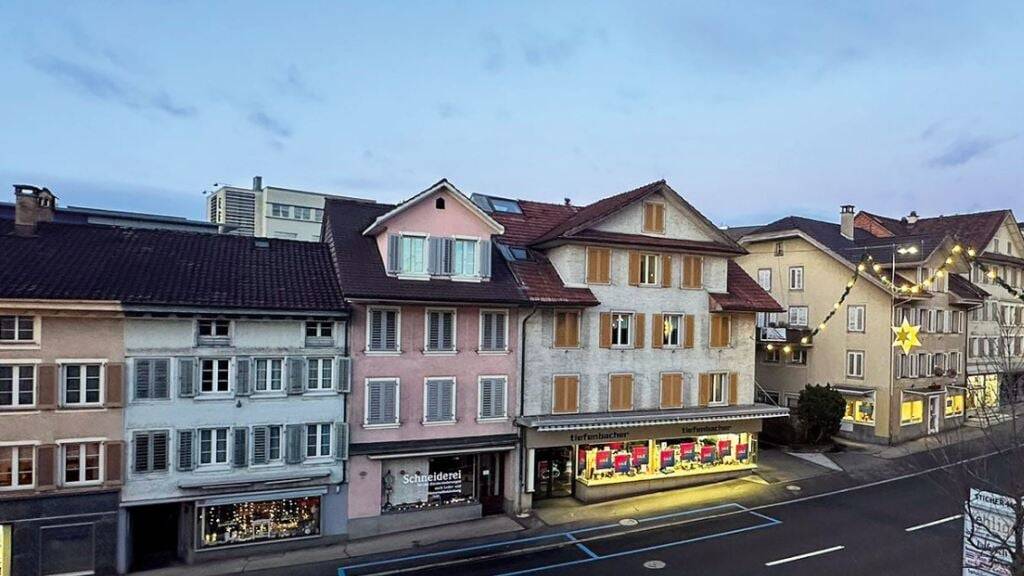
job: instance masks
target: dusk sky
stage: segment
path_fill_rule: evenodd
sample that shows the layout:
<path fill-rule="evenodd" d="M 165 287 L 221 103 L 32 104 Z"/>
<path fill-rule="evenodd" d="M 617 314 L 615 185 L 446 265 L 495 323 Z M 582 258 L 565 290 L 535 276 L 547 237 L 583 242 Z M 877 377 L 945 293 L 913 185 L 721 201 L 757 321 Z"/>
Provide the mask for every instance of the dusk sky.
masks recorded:
<path fill-rule="evenodd" d="M 11 183 L 49 186 L 66 204 L 145 211 L 204 218 L 202 192 L 221 182 L 247 186 L 258 173 L 267 184 L 398 202 L 445 176 L 463 191 L 581 204 L 662 178 L 719 225 L 755 224 L 791 213 L 837 220 L 839 203 L 899 216 L 914 208 L 922 215 L 1005 208 L 1024 219 L 1024 2 L 943 3 L 847 2 L 766 3 L 368 2 L 362 4 L 282 2 L 7 2 L 0 6 L 0 201 L 11 201 Z"/>

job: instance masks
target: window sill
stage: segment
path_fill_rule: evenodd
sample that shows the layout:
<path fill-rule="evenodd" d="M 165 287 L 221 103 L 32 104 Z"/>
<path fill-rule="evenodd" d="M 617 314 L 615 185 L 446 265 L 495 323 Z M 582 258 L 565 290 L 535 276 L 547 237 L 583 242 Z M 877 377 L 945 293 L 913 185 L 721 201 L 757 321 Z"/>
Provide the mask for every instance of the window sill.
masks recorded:
<path fill-rule="evenodd" d="M 375 424 L 367 424 L 363 423 L 363 428 L 368 430 L 387 429 L 396 429 L 400 428 L 401 424 L 399 423 Z"/>
<path fill-rule="evenodd" d="M 482 277 L 478 276 L 456 276 L 454 275 L 450 277 L 451 281 L 456 282 L 478 283 L 482 282 Z"/>
<path fill-rule="evenodd" d="M 400 280 L 429 281 L 431 278 L 428 274 L 408 274 L 398 273 L 395 277 Z"/>
<path fill-rule="evenodd" d="M 218 401 L 231 400 L 236 399 L 234 395 L 230 393 L 220 393 L 216 394 L 208 393 L 198 394 L 192 398 L 197 401 Z"/>
<path fill-rule="evenodd" d="M 509 418 L 506 416 L 501 417 L 493 417 L 487 418 L 477 417 L 476 422 L 480 424 L 503 423 L 509 422 Z"/>
<path fill-rule="evenodd" d="M 333 463 L 334 459 L 333 455 L 326 455 L 328 456 L 305 457 L 300 464 L 305 465 L 313 465 Z"/>
<path fill-rule="evenodd" d="M 902 427 L 920 424 L 923 423 L 923 420 L 919 421 L 917 421 L 903 422 L 901 420 L 900 426 Z"/>
<path fill-rule="evenodd" d="M 451 426 L 457 424 L 457 420 L 447 420 L 445 421 L 423 421 L 422 425 L 426 427 Z"/>
<path fill-rule="evenodd" d="M 305 391 L 302 395 L 304 397 L 331 397 L 339 395 L 340 393 L 332 389 L 325 389 L 323 390 L 309 390 Z"/>
<path fill-rule="evenodd" d="M 157 404 L 169 402 L 173 398 L 168 397 L 166 398 L 142 398 L 132 399 L 130 402 L 131 404 L 136 405 Z M 183 397 L 187 399 L 189 397 Z"/>
<path fill-rule="evenodd" d="M 444 350 L 433 351 L 429 350 L 423 350 L 422 353 L 425 356 L 453 356 L 458 354 L 458 350 L 450 350 L 452 351 Z"/>
<path fill-rule="evenodd" d="M 21 342 L 17 343 L 11 342 L 0 342 L 0 350 L 36 350 L 41 348 L 41 344 L 34 342 Z"/>
<path fill-rule="evenodd" d="M 198 465 L 194 468 L 195 472 L 200 473 L 210 473 L 231 471 L 232 467 L 226 463 L 224 464 L 210 464 Z"/>
<path fill-rule="evenodd" d="M 398 350 L 364 350 L 363 353 L 366 356 L 399 356 L 403 353 L 400 349 Z"/>
<path fill-rule="evenodd" d="M 285 391 L 263 391 L 253 392 L 250 396 L 250 398 L 255 399 L 276 399 L 285 398 L 289 395 Z"/>
<path fill-rule="evenodd" d="M 90 487 L 100 486 L 104 484 L 103 480 L 96 480 L 94 481 L 72 482 L 64 482 L 59 485 L 60 488 L 66 488 L 70 489 Z"/>
<path fill-rule="evenodd" d="M 0 416 L 18 414 L 38 414 L 42 411 L 39 407 L 33 406 L 28 406 L 24 407 L 0 407 Z"/>
<path fill-rule="evenodd" d="M 54 413 L 98 413 L 107 411 L 107 408 L 101 404 L 99 405 L 75 406 L 63 406 L 56 409 Z"/>
<path fill-rule="evenodd" d="M 510 354 L 510 350 L 476 350 L 477 354 L 483 356 L 501 356 Z"/>
<path fill-rule="evenodd" d="M 578 409 L 574 411 L 562 411 L 564 412 L 551 411 L 550 414 L 555 415 L 563 415 L 578 414 L 580 413 Z"/>

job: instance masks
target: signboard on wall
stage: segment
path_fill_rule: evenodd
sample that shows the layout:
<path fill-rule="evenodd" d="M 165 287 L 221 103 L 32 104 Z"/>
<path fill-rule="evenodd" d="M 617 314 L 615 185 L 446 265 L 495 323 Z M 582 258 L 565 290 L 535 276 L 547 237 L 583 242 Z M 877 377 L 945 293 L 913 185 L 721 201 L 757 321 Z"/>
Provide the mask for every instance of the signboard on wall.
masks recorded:
<path fill-rule="evenodd" d="M 742 420 L 630 427 L 588 430 L 542 432 L 528 428 L 526 443 L 528 448 L 558 447 L 572 445 L 606 444 L 655 439 L 671 439 L 698 436 L 745 432 L 754 433 L 761 432 L 762 420 L 758 419 Z"/>
<path fill-rule="evenodd" d="M 11 546 L 12 528 L 10 525 L 0 525 L 0 576 L 10 576 L 11 572 L 12 554 Z"/>
<path fill-rule="evenodd" d="M 1012 572 L 1011 568 L 1012 560 L 1006 550 L 993 549 L 1004 544 L 1011 547 L 1014 545 L 1013 527 L 1015 522 L 1012 499 L 1000 494 L 978 490 L 971 488 L 969 502 L 965 504 L 964 525 L 963 576 L 1011 576 Z"/>

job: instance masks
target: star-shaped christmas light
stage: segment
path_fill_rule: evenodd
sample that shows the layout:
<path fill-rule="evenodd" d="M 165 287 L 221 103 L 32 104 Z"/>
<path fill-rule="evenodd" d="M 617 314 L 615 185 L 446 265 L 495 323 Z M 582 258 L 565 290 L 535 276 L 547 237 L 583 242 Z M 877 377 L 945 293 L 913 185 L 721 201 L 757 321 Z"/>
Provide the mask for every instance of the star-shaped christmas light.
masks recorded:
<path fill-rule="evenodd" d="M 915 347 L 922 345 L 918 337 L 918 333 L 920 329 L 919 325 L 911 325 L 905 317 L 901 326 L 894 326 L 892 329 L 896 336 L 893 347 L 901 347 L 905 355 L 909 353 Z"/>

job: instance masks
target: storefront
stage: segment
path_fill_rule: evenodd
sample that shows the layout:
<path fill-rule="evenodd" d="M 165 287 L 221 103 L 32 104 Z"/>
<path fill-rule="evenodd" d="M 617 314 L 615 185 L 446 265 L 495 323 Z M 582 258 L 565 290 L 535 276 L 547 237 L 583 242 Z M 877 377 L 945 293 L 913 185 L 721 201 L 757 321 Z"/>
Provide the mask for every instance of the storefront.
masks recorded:
<path fill-rule="evenodd" d="M 195 508 L 196 522 L 196 550 L 220 549 L 227 547 L 265 542 L 317 537 L 321 534 L 321 524 L 322 494 L 324 489 L 313 493 L 272 494 L 250 499 L 211 499 L 198 502 Z"/>
<path fill-rule="evenodd" d="M 673 415 L 662 413 L 634 414 L 632 423 L 617 415 L 584 415 L 523 417 L 520 422 L 526 427 L 526 452 L 527 456 L 526 489 L 534 501 L 571 495 L 584 502 L 594 502 L 643 493 L 717 481 L 750 473 L 757 465 L 757 434 L 761 431 L 762 418 L 788 415 L 785 409 L 774 407 L 754 407 L 742 412 L 733 409 L 731 418 L 725 415 L 713 420 L 705 414 L 691 412 Z"/>
<path fill-rule="evenodd" d="M 973 413 L 983 412 L 986 410 L 994 410 L 999 408 L 1001 395 L 1000 392 L 1000 379 L 998 374 L 985 374 L 983 375 L 971 375 L 967 377 L 967 410 Z"/>
<path fill-rule="evenodd" d="M 875 435 L 876 415 L 876 392 L 873 388 L 843 385 L 834 387 L 835 390 L 841 393 L 846 404 L 844 414 L 840 426 L 840 433 L 844 436 L 864 441 L 878 441 Z"/>

